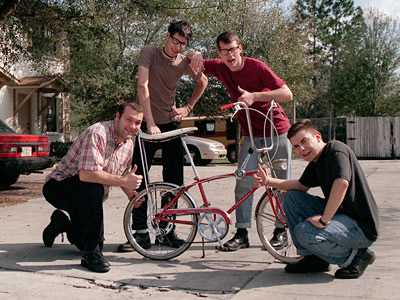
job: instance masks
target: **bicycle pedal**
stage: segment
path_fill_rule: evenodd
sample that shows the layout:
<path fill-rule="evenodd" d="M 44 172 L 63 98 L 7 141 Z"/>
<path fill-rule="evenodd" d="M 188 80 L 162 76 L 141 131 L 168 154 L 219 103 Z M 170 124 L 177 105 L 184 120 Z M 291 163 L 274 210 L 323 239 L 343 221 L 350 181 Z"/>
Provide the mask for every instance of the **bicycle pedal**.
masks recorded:
<path fill-rule="evenodd" d="M 231 250 L 227 247 L 219 246 L 215 246 L 215 249 L 222 252 L 232 252 L 232 250 Z"/>

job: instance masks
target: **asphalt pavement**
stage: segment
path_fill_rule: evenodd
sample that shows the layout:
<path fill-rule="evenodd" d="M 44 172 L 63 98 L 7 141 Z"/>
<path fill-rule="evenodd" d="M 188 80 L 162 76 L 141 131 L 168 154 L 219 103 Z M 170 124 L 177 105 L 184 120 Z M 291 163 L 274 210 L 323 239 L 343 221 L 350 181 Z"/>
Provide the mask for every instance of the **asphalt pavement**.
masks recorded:
<path fill-rule="evenodd" d="M 320 274 L 288 274 L 283 271 L 285 265 L 275 260 L 262 248 L 256 232 L 254 220 L 250 233 L 250 248 L 232 252 L 219 252 L 215 250 L 215 243 L 206 244 L 204 257 L 199 235 L 192 246 L 180 256 L 168 261 L 155 261 L 144 258 L 137 253 L 116 253 L 117 245 L 126 241 L 122 225 L 123 213 L 128 200 L 118 188 L 114 188 L 109 199 L 105 203 L 105 239 L 104 254 L 111 264 L 111 270 L 107 273 L 93 273 L 80 266 L 80 251 L 59 236 L 52 248 L 45 248 L 42 241 L 42 231 L 48 225 L 53 208 L 43 197 L 32 199 L 24 203 L 0 208 L 0 299 L 146 299 L 154 296 L 160 299 L 195 299 L 199 298 L 220 299 L 336 299 L 340 298 L 373 299 L 400 299 L 398 281 L 400 257 L 399 241 L 400 237 L 400 160 L 366 160 L 361 162 L 380 210 L 381 220 L 381 237 L 371 248 L 378 257 L 361 278 L 353 280 L 339 280 L 333 276 L 338 267 L 333 265 L 331 272 Z M 233 181 L 223 180 L 216 184 L 206 184 L 206 192 L 213 206 L 228 209 L 233 203 Z M 213 165 L 198 168 L 201 177 L 233 172 L 235 167 L 228 165 Z M 297 179 L 306 164 L 300 159 L 293 162 L 293 177 Z M 152 181 L 160 180 L 161 166 L 152 166 Z M 42 184 L 47 171 L 43 175 L 33 174 L 25 177 Z M 189 167 L 185 167 L 185 182 L 190 182 L 194 176 Z M 230 232 L 224 241 L 232 237 L 235 227 L 231 224 Z M 233 224 L 236 217 L 231 214 Z M 320 190 L 312 190 L 318 195 Z"/>

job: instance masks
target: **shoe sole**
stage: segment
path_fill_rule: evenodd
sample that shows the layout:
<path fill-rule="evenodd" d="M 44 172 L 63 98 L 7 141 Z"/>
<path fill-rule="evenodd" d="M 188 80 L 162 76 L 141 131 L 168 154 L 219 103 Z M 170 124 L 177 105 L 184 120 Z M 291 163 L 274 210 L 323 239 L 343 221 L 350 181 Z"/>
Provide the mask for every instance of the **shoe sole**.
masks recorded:
<path fill-rule="evenodd" d="M 286 243 L 280 246 L 275 246 L 277 247 L 270 245 L 276 250 L 281 250 L 288 246 L 288 242 L 286 242 Z M 263 246 L 263 250 L 267 251 L 268 250 L 264 247 Z"/>
<path fill-rule="evenodd" d="M 118 247 L 117 252 L 122 253 L 133 252 L 136 250 L 132 247 L 134 246 L 124 246 L 122 247 Z M 142 249 L 146 249 L 146 250 L 151 248 L 151 243 L 150 243 L 143 245 L 139 245 Z"/>
<path fill-rule="evenodd" d="M 342 279 L 356 279 L 360 277 L 364 274 L 365 270 L 361 273 L 360 273 L 353 275 L 344 275 L 346 276 L 341 275 L 337 276 L 335 273 L 335 278 Z M 376 256 L 374 252 L 372 252 L 372 255 L 368 263 L 368 265 L 372 265 L 374 262 L 376 258 Z"/>
<path fill-rule="evenodd" d="M 57 209 L 52 214 L 50 218 L 50 222 L 48 226 L 44 229 L 42 236 L 42 237 L 45 247 L 50 248 L 52 247 L 56 238 L 60 233 L 56 234 L 52 232 L 52 227 L 58 227 L 61 222 L 57 222 L 56 219 L 62 220 L 61 219 L 61 218 L 68 219 L 64 213 L 61 210 Z"/>
<path fill-rule="evenodd" d="M 182 245 L 176 245 L 168 244 L 164 242 L 162 242 L 162 243 L 157 240 L 155 241 L 155 245 L 162 246 L 164 246 L 177 249 L 181 247 L 182 247 L 183 243 Z"/>
<path fill-rule="evenodd" d="M 216 246 L 216 249 L 220 251 L 227 252 L 232 252 L 237 251 L 244 248 L 248 248 L 250 247 L 249 243 L 246 243 L 234 248 L 233 247 L 229 247 L 223 246 L 224 247 L 218 246 Z"/>
<path fill-rule="evenodd" d="M 110 267 L 108 266 L 105 267 L 100 269 L 101 268 L 94 268 L 89 265 L 86 261 L 82 259 L 81 262 L 81 266 L 82 266 L 93 272 L 101 273 L 105 273 L 109 271 L 110 269 Z"/>

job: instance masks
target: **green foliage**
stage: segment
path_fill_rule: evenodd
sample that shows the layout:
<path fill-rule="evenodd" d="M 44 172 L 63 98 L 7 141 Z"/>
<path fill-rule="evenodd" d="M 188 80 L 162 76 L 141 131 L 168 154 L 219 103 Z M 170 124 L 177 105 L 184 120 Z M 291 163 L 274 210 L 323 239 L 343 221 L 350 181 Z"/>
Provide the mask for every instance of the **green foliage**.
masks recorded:
<path fill-rule="evenodd" d="M 397 71 L 400 66 L 400 36 L 399 25 L 397 21 L 374 10 L 369 10 L 366 15 L 366 24 L 364 30 L 354 44 L 349 44 L 347 48 L 341 54 L 340 61 L 332 91 L 336 106 L 341 107 L 343 113 L 361 116 L 370 116 L 397 115 L 399 111 L 400 98 L 398 93 L 399 89 L 399 77 Z"/>
<path fill-rule="evenodd" d="M 50 144 L 50 156 L 54 156 L 58 158 L 62 158 L 67 153 L 73 142 L 64 142 L 66 143 L 55 141 Z"/>
<path fill-rule="evenodd" d="M 290 118 L 297 110 L 297 118 L 314 117 L 326 117 L 330 114 L 349 114 L 372 115 L 399 113 L 399 82 L 395 70 L 399 67 L 398 40 L 399 28 L 380 15 L 369 14 L 365 23 L 362 9 L 355 8 L 352 0 L 298 0 L 292 12 L 283 4 L 283 0 L 272 1 L 268 0 L 155 0 L 141 1 L 119 0 L 66 0 L 62 1 L 46 0 L 11 0 L 0 14 L 0 53 L 6 58 L 0 63 L 10 65 L 21 59 L 33 61 L 35 68 L 41 70 L 42 74 L 54 74 L 54 63 L 60 70 L 60 75 L 66 81 L 71 103 L 71 118 L 73 126 L 86 126 L 95 122 L 114 118 L 117 105 L 124 100 L 136 98 L 137 71 L 136 60 L 140 49 L 145 45 L 163 45 L 168 24 L 174 20 L 185 20 L 192 24 L 194 34 L 187 51 L 199 50 L 205 58 L 217 58 L 215 39 L 219 33 L 228 30 L 237 30 L 244 48 L 244 55 L 254 57 L 263 61 L 288 84 L 294 94 L 294 102 L 283 105 Z M 210 76 L 208 88 L 194 110 L 195 115 L 216 115 L 218 107 L 229 102 L 230 98 L 222 84 Z M 185 106 L 192 93 L 195 82 L 184 78 L 179 85 L 176 97 L 178 106 Z"/>

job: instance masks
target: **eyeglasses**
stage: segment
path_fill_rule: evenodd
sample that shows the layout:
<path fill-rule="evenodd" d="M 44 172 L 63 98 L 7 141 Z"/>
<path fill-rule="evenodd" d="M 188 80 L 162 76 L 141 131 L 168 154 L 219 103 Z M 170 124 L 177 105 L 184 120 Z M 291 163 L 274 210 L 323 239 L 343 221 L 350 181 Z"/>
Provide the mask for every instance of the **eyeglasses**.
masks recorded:
<path fill-rule="evenodd" d="M 238 46 L 227 49 L 222 49 L 218 51 L 222 54 L 221 55 L 225 56 L 229 54 L 229 53 L 233 53 L 232 54 L 237 52 L 240 47 L 240 45 Z"/>
<path fill-rule="evenodd" d="M 184 48 L 188 45 L 187 44 L 186 42 L 181 42 L 181 41 L 177 39 L 172 36 L 170 36 L 172 40 L 172 42 L 173 44 L 178 45 L 179 43 L 180 47 Z"/>

